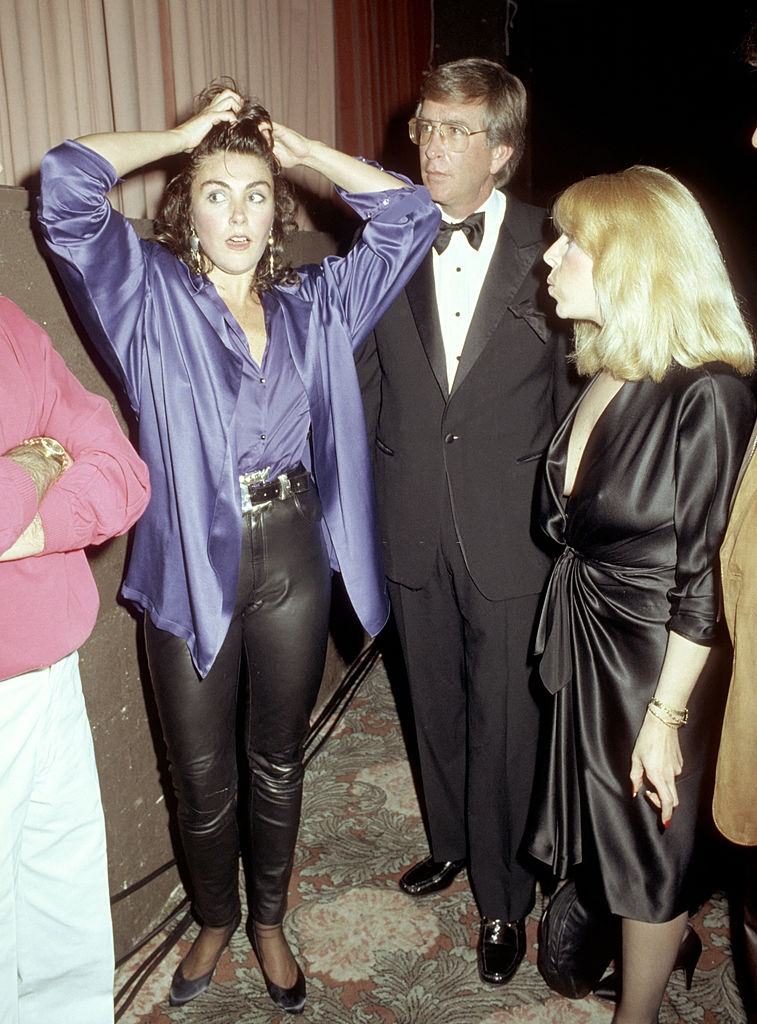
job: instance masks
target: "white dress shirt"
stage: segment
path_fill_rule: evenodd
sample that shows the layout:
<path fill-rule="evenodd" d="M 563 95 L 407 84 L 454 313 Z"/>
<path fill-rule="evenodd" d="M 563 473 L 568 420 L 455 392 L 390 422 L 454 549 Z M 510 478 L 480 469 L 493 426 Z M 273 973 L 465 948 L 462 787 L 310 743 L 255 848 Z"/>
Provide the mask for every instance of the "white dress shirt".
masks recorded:
<path fill-rule="evenodd" d="M 460 357 L 481 290 L 499 234 L 506 210 L 506 196 L 494 188 L 488 198 L 477 210 L 485 213 L 483 240 L 477 251 L 470 244 L 463 231 L 453 231 L 447 248 L 440 254 L 433 250 L 433 267 L 436 297 L 446 358 L 448 388 L 451 392 Z M 451 220 L 443 215 L 444 220 Z"/>

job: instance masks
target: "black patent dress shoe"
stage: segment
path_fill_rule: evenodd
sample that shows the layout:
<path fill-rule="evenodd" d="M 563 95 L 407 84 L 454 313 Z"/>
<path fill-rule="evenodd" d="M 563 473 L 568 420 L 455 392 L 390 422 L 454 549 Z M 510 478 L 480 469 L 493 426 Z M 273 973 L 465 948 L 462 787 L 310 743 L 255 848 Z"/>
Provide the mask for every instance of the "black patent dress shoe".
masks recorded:
<path fill-rule="evenodd" d="M 482 918 L 478 947 L 478 958 L 479 972 L 483 981 L 490 984 L 501 985 L 506 984 L 514 975 L 526 952 L 526 940 L 525 919 L 520 919 L 512 922 L 496 919 Z"/>
<path fill-rule="evenodd" d="M 465 860 L 440 862 L 434 861 L 431 855 L 424 860 L 419 862 L 406 871 L 399 880 L 399 887 L 407 894 L 411 896 L 424 896 L 445 889 L 450 885 L 465 866 Z"/>
<path fill-rule="evenodd" d="M 183 972 L 183 961 L 178 966 L 173 976 L 169 993 L 169 1005 L 174 1006 L 181 1006 L 191 1001 L 206 991 L 210 984 L 216 968 L 222 954 L 239 924 L 241 918 L 238 916 L 229 927 L 227 936 L 220 948 L 214 964 L 210 971 L 194 979 L 187 979 Z"/>

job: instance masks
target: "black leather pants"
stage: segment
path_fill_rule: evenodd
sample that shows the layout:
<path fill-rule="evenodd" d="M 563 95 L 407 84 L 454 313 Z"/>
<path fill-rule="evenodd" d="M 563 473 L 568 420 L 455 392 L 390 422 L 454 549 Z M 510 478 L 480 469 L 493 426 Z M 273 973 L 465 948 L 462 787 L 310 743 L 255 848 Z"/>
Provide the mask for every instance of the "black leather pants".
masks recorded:
<path fill-rule="evenodd" d="M 331 588 L 329 563 L 321 530 L 320 500 L 312 484 L 310 490 L 283 500 L 274 500 L 245 515 L 237 601 L 225 641 L 206 679 L 199 679 L 184 641 L 155 627 L 145 616 L 145 634 L 149 665 L 178 801 L 179 826 L 194 892 L 195 908 L 203 923 L 213 926 L 228 925 L 239 913 L 236 736 L 238 685 L 242 649 L 246 654 L 248 693 L 244 740 L 250 774 L 251 910 L 254 921 L 274 925 L 283 919 L 299 822 L 302 788 L 302 745 L 321 680 L 325 661 Z"/>

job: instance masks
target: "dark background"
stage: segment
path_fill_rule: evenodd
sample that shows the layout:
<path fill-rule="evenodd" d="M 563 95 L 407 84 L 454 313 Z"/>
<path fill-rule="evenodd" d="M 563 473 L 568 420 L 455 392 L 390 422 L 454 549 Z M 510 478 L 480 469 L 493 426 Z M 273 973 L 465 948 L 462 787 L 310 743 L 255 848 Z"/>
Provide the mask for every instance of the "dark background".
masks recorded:
<path fill-rule="evenodd" d="M 503 62 L 526 83 L 530 100 L 529 149 L 512 187 L 521 197 L 547 206 L 565 186 L 582 177 L 642 163 L 668 169 L 690 187 L 705 208 L 723 248 L 735 286 L 751 306 L 753 324 L 757 318 L 757 247 L 755 243 L 757 154 L 749 143 L 757 118 L 757 70 L 747 67 L 739 48 L 757 12 L 757 4 L 728 0 L 706 4 L 673 0 L 485 0 L 465 4 L 452 0 L 433 0 L 433 64 L 470 56 L 483 56 Z M 392 134 L 387 139 L 387 150 L 402 154 L 405 169 L 418 176 L 414 154 Z M 396 120 L 404 127 L 405 110 Z"/>

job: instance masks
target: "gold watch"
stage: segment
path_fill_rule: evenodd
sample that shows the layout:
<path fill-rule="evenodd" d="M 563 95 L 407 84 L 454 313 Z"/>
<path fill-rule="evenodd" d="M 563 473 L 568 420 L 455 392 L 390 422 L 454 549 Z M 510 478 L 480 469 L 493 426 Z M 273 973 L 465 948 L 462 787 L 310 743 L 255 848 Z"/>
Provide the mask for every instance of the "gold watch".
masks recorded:
<path fill-rule="evenodd" d="M 57 463 L 61 471 L 67 467 L 69 461 L 69 457 L 66 451 L 60 443 L 52 438 L 44 436 L 40 436 L 27 439 L 23 441 L 23 445 L 30 446 L 38 446 L 45 457 L 51 459 Z"/>

